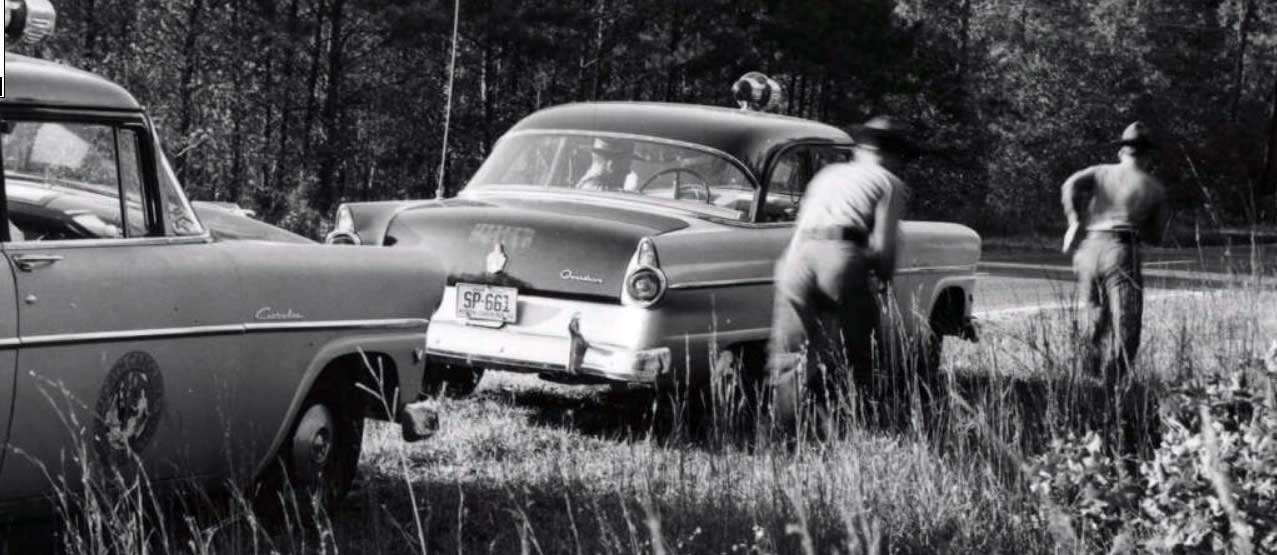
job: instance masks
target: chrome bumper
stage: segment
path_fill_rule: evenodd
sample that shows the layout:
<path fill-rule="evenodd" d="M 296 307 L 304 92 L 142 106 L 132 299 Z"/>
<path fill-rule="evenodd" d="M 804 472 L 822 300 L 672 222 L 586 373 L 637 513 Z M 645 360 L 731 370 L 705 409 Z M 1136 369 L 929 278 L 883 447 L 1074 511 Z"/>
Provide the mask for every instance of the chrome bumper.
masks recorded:
<path fill-rule="evenodd" d="M 472 321 L 456 316 L 456 288 L 447 287 L 439 308 L 432 318 L 427 335 L 427 358 L 469 366 L 528 372 L 551 373 L 562 379 L 590 379 L 634 383 L 653 383 L 672 368 L 670 348 L 656 346 L 652 335 L 657 317 L 653 311 L 637 307 L 520 295 L 517 323 L 507 324 Z"/>

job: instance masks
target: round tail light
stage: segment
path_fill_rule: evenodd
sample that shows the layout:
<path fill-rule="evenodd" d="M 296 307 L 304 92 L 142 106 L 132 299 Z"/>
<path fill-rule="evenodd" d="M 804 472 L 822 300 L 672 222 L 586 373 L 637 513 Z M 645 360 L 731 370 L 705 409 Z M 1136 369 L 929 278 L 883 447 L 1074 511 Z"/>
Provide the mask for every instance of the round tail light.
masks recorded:
<path fill-rule="evenodd" d="M 658 271 L 650 268 L 641 268 L 628 275 L 626 282 L 627 292 L 633 300 L 646 303 L 654 301 L 660 297 L 663 292 L 664 286 L 663 280 Z"/>

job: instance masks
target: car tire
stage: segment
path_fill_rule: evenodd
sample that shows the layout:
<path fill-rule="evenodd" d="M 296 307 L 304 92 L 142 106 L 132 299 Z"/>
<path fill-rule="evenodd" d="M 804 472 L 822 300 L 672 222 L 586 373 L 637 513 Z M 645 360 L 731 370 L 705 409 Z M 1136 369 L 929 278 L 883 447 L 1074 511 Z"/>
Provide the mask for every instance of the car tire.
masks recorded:
<path fill-rule="evenodd" d="M 435 364 L 427 366 L 422 385 L 422 397 L 465 398 L 475 391 L 480 383 L 485 372 L 483 368 L 473 368 L 450 364 Z"/>
<path fill-rule="evenodd" d="M 280 456 L 288 473 L 288 480 L 296 492 L 305 493 L 307 498 L 315 493 L 327 506 L 333 506 L 344 498 L 350 490 L 356 477 L 363 436 L 363 408 L 360 393 L 352 383 L 344 387 L 328 382 L 317 385 L 303 403 L 289 435 L 281 449 Z"/>

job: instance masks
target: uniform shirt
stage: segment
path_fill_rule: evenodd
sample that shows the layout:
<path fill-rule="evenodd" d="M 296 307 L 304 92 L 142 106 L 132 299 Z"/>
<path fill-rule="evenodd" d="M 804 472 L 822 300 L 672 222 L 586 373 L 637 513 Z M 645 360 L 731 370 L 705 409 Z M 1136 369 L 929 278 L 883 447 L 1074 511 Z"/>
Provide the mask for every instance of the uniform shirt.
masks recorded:
<path fill-rule="evenodd" d="M 813 177 L 803 197 L 796 225 L 796 230 L 835 226 L 848 227 L 867 233 L 874 229 L 875 209 L 882 199 L 894 194 L 905 194 L 905 184 L 897 177 L 880 165 L 860 162 L 829 164 Z"/>
<path fill-rule="evenodd" d="M 1164 186 L 1158 179 L 1130 163 L 1092 166 L 1071 176 L 1062 187 L 1062 203 L 1071 223 L 1083 225 L 1087 231 L 1138 231 L 1145 239 L 1155 242 L 1160 241 L 1169 221 L 1170 214 Z"/>

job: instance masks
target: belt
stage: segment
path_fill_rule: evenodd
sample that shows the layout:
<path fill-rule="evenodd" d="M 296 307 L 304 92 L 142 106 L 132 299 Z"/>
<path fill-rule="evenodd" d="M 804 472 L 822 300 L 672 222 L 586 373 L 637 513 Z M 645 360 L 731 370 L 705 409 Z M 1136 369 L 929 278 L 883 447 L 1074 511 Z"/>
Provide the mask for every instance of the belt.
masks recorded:
<path fill-rule="evenodd" d="M 798 231 L 805 239 L 822 240 L 845 241 L 864 246 L 867 242 L 868 236 L 867 232 L 855 228 L 844 226 L 820 226 L 804 228 Z"/>
<path fill-rule="evenodd" d="M 1087 234 L 1102 234 L 1114 236 L 1128 240 L 1137 240 L 1139 236 L 1138 230 L 1134 229 L 1127 229 L 1120 228 L 1116 229 L 1103 229 L 1087 230 Z"/>

